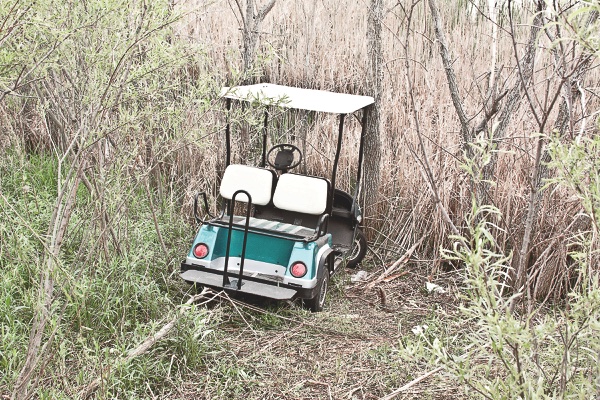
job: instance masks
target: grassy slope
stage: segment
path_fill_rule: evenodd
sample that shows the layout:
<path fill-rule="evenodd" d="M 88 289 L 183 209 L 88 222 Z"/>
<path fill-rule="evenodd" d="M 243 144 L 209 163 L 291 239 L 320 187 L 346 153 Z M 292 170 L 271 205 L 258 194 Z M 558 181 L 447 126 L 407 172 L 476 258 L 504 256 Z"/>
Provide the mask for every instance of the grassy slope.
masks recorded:
<path fill-rule="evenodd" d="M 40 394 L 51 398 L 70 397 L 114 358 L 145 338 L 173 312 L 181 297 L 181 289 L 171 275 L 176 267 L 174 256 L 192 232 L 172 208 L 164 207 L 160 215 L 163 234 L 174 254 L 162 255 L 152 222 L 147 200 L 141 196 L 130 198 L 127 215 L 114 227 L 123 240 L 120 254 L 108 243 L 111 260 L 105 260 L 100 237 L 92 224 L 94 218 L 93 205 L 82 185 L 78 194 L 74 216 L 60 256 L 60 267 L 56 273 L 56 299 L 52 307 L 55 338 L 45 364 Z M 51 155 L 24 155 L 10 148 L 0 164 L 0 180 L 2 218 L 0 222 L 1 266 L 3 277 L 0 286 L 0 313 L 3 317 L 0 359 L 0 392 L 7 393 L 18 372 L 26 351 L 42 260 L 42 247 L 56 194 L 57 164 Z M 185 356 L 183 347 L 177 342 L 150 357 L 136 362 L 132 369 L 114 372 L 106 390 L 110 393 L 135 393 L 140 389 L 139 380 L 163 387 L 164 374 L 169 368 L 176 376 L 185 364 L 171 361 L 172 354 Z M 182 324 L 178 339 L 186 341 L 197 315 Z M 188 341 L 185 353 L 196 351 L 194 341 Z M 165 265 L 165 256 L 171 261 Z"/>

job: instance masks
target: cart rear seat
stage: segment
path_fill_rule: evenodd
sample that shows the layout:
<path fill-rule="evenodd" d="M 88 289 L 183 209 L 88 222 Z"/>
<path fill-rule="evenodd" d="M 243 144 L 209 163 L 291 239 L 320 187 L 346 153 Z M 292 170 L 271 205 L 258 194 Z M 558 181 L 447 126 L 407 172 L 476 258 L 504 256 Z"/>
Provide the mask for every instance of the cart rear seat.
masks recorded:
<path fill-rule="evenodd" d="M 235 192 L 239 190 L 243 190 L 249 193 L 253 204 L 264 206 L 271 202 L 275 180 L 275 173 L 268 169 L 237 164 L 232 164 L 227 167 L 223 176 L 220 188 L 220 193 L 223 198 L 231 200 Z M 248 197 L 242 193 L 236 197 L 236 201 L 248 202 Z"/>
<path fill-rule="evenodd" d="M 221 183 L 220 194 L 224 199 L 231 200 L 235 192 L 239 190 L 247 191 L 251 196 L 253 205 L 257 206 L 255 211 L 255 218 L 251 224 L 253 228 L 272 229 L 276 225 L 257 223 L 261 221 L 269 221 L 283 224 L 278 226 L 274 230 L 306 236 L 307 232 L 300 230 L 294 231 L 294 227 L 308 227 L 312 233 L 321 216 L 329 210 L 330 190 L 330 184 L 327 179 L 287 173 L 281 175 L 278 179 L 273 171 L 268 169 L 236 164 L 231 164 L 226 169 Z M 248 202 L 247 196 L 240 192 L 235 201 Z"/>
<path fill-rule="evenodd" d="M 278 221 L 249 217 L 249 228 L 255 228 L 253 229 L 272 231 L 300 237 L 309 237 L 314 235 L 314 228 L 310 228 L 286 223 Z M 246 222 L 245 216 L 233 216 L 233 224 L 239 227 L 244 226 Z M 228 224 L 230 216 L 223 216 L 219 221 L 224 224 Z"/>

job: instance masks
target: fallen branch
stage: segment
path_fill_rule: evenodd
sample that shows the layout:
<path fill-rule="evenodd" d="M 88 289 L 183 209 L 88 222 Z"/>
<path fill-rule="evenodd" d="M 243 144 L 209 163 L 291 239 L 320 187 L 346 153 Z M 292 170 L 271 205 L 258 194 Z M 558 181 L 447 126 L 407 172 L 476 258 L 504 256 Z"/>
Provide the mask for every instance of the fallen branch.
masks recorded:
<path fill-rule="evenodd" d="M 396 279 L 408 274 L 408 271 L 405 271 L 389 276 L 383 279 L 383 282 L 389 282 Z"/>
<path fill-rule="evenodd" d="M 411 255 L 422 242 L 425 238 L 423 237 L 417 242 L 409 249 L 395 262 L 387 269 L 383 271 L 383 273 L 375 280 L 369 283 L 366 287 L 367 289 L 371 289 L 377 284 L 383 281 L 395 270 L 401 265 L 406 264 L 410 258 Z M 397 278 L 403 274 L 398 274 Z"/>
<path fill-rule="evenodd" d="M 418 377 L 401 387 L 392 392 L 384 397 L 380 398 L 380 400 L 391 400 L 401 393 L 407 390 L 418 383 L 424 380 L 443 369 L 443 367 L 439 367 L 425 374 Z"/>
<path fill-rule="evenodd" d="M 208 294 L 214 295 L 205 302 L 211 301 L 211 300 L 218 295 L 205 287 L 202 292 L 191 297 L 181 308 L 179 313 L 174 317 L 156 333 L 148 337 L 139 345 L 135 348 L 129 351 L 126 356 L 118 359 L 103 369 L 97 378 L 87 385 L 79 394 L 79 398 L 86 399 L 90 397 L 98 388 L 110 369 L 114 369 L 127 364 L 133 359 L 143 354 L 147 351 L 157 342 L 166 336 L 172 329 L 183 314 L 188 306 L 203 298 L 206 298 Z"/>

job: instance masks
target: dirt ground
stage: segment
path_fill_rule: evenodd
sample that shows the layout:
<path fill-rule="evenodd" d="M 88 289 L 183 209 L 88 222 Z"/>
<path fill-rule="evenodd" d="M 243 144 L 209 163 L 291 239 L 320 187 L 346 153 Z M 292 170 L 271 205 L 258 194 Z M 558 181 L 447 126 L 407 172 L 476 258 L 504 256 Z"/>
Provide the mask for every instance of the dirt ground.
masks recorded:
<path fill-rule="evenodd" d="M 414 328 L 425 325 L 440 325 L 450 334 L 459 319 L 457 306 L 456 287 L 453 282 L 457 277 L 452 274 L 436 278 L 435 283 L 444 288 L 444 293 L 427 291 L 425 284 L 428 278 L 408 268 L 384 275 L 383 269 L 370 271 L 364 280 L 354 283 L 351 278 L 359 270 L 346 270 L 332 280 L 326 306 L 324 312 L 312 314 L 294 303 L 267 304 L 261 299 L 235 299 L 221 298 L 212 310 L 221 314 L 217 335 L 222 347 L 209 353 L 205 365 L 181 390 L 182 398 L 309 399 L 381 399 L 409 383 L 408 388 L 392 397 L 398 399 L 461 399 L 467 396 L 458 383 L 439 370 L 419 381 L 414 381 L 436 369 L 436 365 L 427 365 L 424 361 L 403 357 L 400 350 L 402 341 L 415 338 Z"/>

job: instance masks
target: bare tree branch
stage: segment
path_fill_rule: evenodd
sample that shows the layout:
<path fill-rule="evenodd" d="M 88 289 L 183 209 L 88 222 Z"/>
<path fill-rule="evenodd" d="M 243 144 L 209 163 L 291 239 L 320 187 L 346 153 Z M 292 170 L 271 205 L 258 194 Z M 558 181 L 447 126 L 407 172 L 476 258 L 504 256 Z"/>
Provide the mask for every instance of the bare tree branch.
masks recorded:
<path fill-rule="evenodd" d="M 542 196 L 544 180 L 548 173 L 544 163 L 550 160 L 544 148 L 544 139 L 542 135 L 545 131 L 548 120 L 561 94 L 564 93 L 562 102 L 559 107 L 559 114 L 557 120 L 557 124 L 564 129 L 566 125 L 566 121 L 570 119 L 571 89 L 570 79 L 574 76 L 584 76 L 591 59 L 591 55 L 583 53 L 574 62 L 571 70 L 566 72 L 565 56 L 574 53 L 575 48 L 559 47 L 561 54 L 556 54 L 559 50 L 555 48 L 554 51 L 561 67 L 557 71 L 560 75 L 560 81 L 556 90 L 553 94 L 549 87 L 545 90 L 545 98 L 543 103 L 535 102 L 529 92 L 523 70 L 519 67 L 521 80 L 532 113 L 537 121 L 539 134 L 536 140 L 536 150 L 534 160 L 534 167 L 530 177 L 529 198 L 526 218 L 524 222 L 524 231 L 519 251 L 513 262 L 516 267 L 516 278 L 514 289 L 523 291 L 528 294 L 527 299 L 530 303 L 534 300 L 531 291 L 531 284 L 528 278 L 528 262 L 533 230 L 536 224 L 536 219 Z M 535 18 L 540 18 L 545 6 L 544 1 L 538 0 L 538 12 Z M 594 12 L 588 20 L 588 24 L 592 23 L 599 17 Z M 557 28 L 557 40 L 562 43 L 560 30 Z M 513 36 L 513 47 L 516 47 Z M 536 104 L 541 108 L 536 110 Z"/>
<path fill-rule="evenodd" d="M 412 81 L 410 78 L 410 60 L 408 52 L 409 48 L 409 35 L 413 12 L 416 3 L 413 3 L 407 14 L 407 32 L 404 46 L 405 58 L 404 56 L 405 66 L 405 79 L 407 90 L 407 96 L 410 102 L 412 111 L 412 115 L 422 157 L 418 156 L 415 150 L 409 145 L 409 149 L 415 160 L 421 164 L 424 177 L 433 196 L 435 206 L 441 213 L 443 219 L 449 227 L 453 234 L 460 238 L 460 233 L 450 217 L 441 200 L 438 188 L 434 178 L 433 173 L 428 160 L 426 150 L 424 146 L 421 132 L 419 118 L 413 94 L 414 93 Z M 461 239 L 459 239 L 464 247 L 469 246 Z"/>
<path fill-rule="evenodd" d="M 164 338 L 175 326 L 178 321 L 184 314 L 188 307 L 201 299 L 205 299 L 205 303 L 210 301 L 218 295 L 205 287 L 201 293 L 191 296 L 183 305 L 175 316 L 157 332 L 147 337 L 144 341 L 134 348 L 128 351 L 126 356 L 117 359 L 103 369 L 99 376 L 87 385 L 79 394 L 79 398 L 86 399 L 90 397 L 98 388 L 110 370 L 127 364 L 132 360 L 148 351 L 153 345 Z M 207 296 L 212 294 L 212 298 Z"/>
<path fill-rule="evenodd" d="M 262 22 L 268 13 L 271 11 L 275 4 L 276 0 L 270 0 L 270 2 L 263 6 L 260 10 L 256 15 L 256 20 L 260 22 Z"/>
<path fill-rule="evenodd" d="M 11 399 L 16 400 L 29 398 L 31 378 L 36 368 L 46 351 L 48 342 L 42 347 L 42 341 L 47 324 L 52 315 L 51 310 L 54 299 L 54 273 L 58 257 L 72 212 L 84 165 L 84 161 L 78 158 L 73 163 L 69 171 L 69 175 L 60 189 L 49 228 L 48 241 L 48 251 L 45 255 L 44 266 L 40 274 L 39 305 L 35 312 L 30 335 L 26 358 L 20 373 L 16 380 Z"/>
<path fill-rule="evenodd" d="M 437 39 L 439 42 L 440 53 L 445 71 L 448 83 L 453 104 L 461 125 L 461 133 L 463 140 L 463 145 L 468 151 L 468 145 L 472 140 L 471 130 L 469 126 L 468 118 L 463 108 L 462 99 L 461 101 L 456 78 L 449 53 L 448 46 L 443 30 L 441 19 L 439 13 L 439 9 L 435 0 L 429 0 L 429 4 L 434 24 L 434 28 Z"/>

